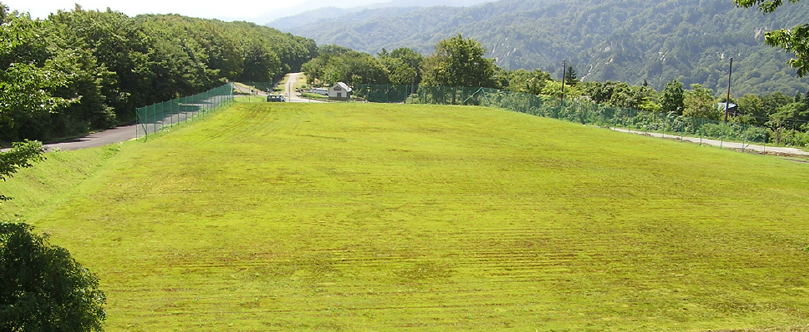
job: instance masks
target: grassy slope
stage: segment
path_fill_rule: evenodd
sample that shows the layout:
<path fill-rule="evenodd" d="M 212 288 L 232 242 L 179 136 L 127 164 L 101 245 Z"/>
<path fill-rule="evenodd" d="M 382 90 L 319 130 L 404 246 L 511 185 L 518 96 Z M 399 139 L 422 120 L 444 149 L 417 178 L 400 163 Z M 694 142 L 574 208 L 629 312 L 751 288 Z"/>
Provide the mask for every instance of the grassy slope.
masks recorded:
<path fill-rule="evenodd" d="M 6 182 L 0 182 L 0 192 L 13 198 L 10 202 L 0 202 L 0 220 L 27 219 L 47 212 L 56 202 L 66 199 L 78 185 L 94 175 L 98 171 L 121 150 L 121 144 L 113 144 L 101 148 L 72 151 L 59 151 L 47 153 L 45 161 L 37 163 L 31 168 L 21 169 Z"/>
<path fill-rule="evenodd" d="M 809 325 L 809 252 L 801 250 L 809 244 L 809 165 L 579 126 L 525 115 L 480 108 L 393 105 L 245 103 L 145 144 L 129 145 L 101 171 L 77 189 L 68 201 L 31 221 L 100 275 L 109 299 L 108 331 L 201 330 L 504 330 L 688 330 Z"/>

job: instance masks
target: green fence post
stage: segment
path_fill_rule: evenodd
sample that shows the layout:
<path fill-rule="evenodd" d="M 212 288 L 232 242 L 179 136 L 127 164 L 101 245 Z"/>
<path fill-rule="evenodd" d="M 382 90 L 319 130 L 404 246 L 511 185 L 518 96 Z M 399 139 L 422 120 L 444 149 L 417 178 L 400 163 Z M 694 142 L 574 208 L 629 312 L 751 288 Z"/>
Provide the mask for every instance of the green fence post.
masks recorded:
<path fill-rule="evenodd" d="M 742 152 L 745 152 L 746 145 L 745 147 L 746 141 L 746 127 L 745 129 L 746 125 L 742 123 L 743 137 Z"/>
<path fill-rule="evenodd" d="M 767 137 L 766 132 L 765 130 L 763 137 L 763 154 L 766 155 L 766 145 L 768 140 Z"/>
<path fill-rule="evenodd" d="M 151 122 L 153 125 L 153 127 L 152 132 L 155 133 L 157 129 L 156 122 L 156 109 L 154 103 L 152 106 L 151 104 L 152 112 L 152 118 Z"/>

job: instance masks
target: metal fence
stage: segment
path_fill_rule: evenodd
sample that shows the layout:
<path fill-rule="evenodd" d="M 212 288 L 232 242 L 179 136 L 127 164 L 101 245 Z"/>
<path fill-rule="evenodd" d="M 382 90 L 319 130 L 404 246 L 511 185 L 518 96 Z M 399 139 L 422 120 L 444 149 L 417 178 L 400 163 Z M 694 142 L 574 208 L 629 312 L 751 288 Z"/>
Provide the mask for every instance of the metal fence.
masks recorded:
<path fill-rule="evenodd" d="M 701 143 L 705 140 L 719 140 L 720 147 L 727 141 L 740 143 L 730 146 L 744 150 L 752 144 L 766 144 L 769 132 L 764 128 L 745 124 L 686 117 L 673 114 L 640 111 L 632 109 L 615 107 L 580 99 L 563 101 L 556 97 L 540 96 L 524 93 L 485 88 L 431 87 L 412 85 L 381 85 L 355 85 L 353 95 L 371 102 L 392 103 L 461 105 L 474 105 L 495 107 L 522 113 L 626 131 L 653 134 L 658 136 L 697 141 Z"/>
<path fill-rule="evenodd" d="M 136 138 L 148 136 L 148 134 L 155 133 L 166 127 L 181 123 L 207 114 L 232 101 L 233 101 L 233 87 L 232 82 L 199 94 L 175 99 L 139 108 L 136 111 Z"/>

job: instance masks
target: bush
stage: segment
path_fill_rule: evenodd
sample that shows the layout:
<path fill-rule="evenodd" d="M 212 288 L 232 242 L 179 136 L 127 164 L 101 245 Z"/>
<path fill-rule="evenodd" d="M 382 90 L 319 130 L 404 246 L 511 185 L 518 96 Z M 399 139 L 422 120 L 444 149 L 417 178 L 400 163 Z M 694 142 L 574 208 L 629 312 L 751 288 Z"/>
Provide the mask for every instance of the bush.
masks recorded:
<path fill-rule="evenodd" d="M 105 303 L 105 295 L 98 287 L 98 278 L 72 258 L 67 250 L 49 244 L 46 236 L 31 233 L 32 227 L 21 223 L 0 222 L 0 291 L 0 331 L 102 331 L 102 324 L 106 316 L 102 307 Z"/>

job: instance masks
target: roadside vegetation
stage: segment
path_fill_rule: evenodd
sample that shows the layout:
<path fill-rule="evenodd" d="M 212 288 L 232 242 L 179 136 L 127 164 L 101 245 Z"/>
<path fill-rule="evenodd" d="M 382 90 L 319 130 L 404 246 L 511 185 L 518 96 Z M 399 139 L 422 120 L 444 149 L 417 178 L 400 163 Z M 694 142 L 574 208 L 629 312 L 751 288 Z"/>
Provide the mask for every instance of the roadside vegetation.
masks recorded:
<path fill-rule="evenodd" d="M 800 329 L 809 323 L 806 265 L 809 244 L 807 164 L 640 137 L 494 109 L 451 106 L 360 104 L 235 103 L 231 108 L 145 143 L 129 143 L 63 196 L 44 199 L 42 212 L 25 218 L 98 275 L 107 297 L 107 330 L 399 330 L 411 328 L 439 330 L 617 330 Z M 39 181 L 31 172 L 69 171 L 48 154 L 48 161 L 0 184 L 0 193 L 11 187 L 37 186 Z M 66 156 L 89 154 L 92 159 L 111 153 L 92 149 L 59 153 Z M 14 195 L 22 202 L 38 194 L 21 189 Z M 18 213 L 14 206 L 0 205 L 3 214 Z"/>

